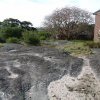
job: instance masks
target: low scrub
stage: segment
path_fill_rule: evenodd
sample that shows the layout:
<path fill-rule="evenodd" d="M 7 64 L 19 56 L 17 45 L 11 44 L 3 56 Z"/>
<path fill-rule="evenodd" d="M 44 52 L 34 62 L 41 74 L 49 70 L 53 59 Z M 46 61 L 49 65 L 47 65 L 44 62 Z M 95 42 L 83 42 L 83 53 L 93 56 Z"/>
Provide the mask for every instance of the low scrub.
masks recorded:
<path fill-rule="evenodd" d="M 38 38 L 39 36 L 40 40 L 46 40 L 50 38 L 51 34 L 47 32 L 43 31 L 39 31 L 38 34 Z"/>
<path fill-rule="evenodd" d="M 90 55 L 92 52 L 90 48 L 88 47 L 90 46 L 85 45 L 85 42 L 87 41 L 72 41 L 62 47 L 63 50 L 70 53 L 71 54 L 77 56 Z"/>
<path fill-rule="evenodd" d="M 96 42 L 90 41 L 92 42 L 86 42 L 85 45 L 90 47 L 91 48 L 100 48 L 100 42 Z"/>
<path fill-rule="evenodd" d="M 19 43 L 19 39 L 14 37 L 11 37 L 7 39 L 6 42 L 9 43 Z"/>
<path fill-rule="evenodd" d="M 39 40 L 38 36 L 36 32 L 29 31 L 25 31 L 27 32 L 24 32 L 22 37 L 24 42 L 24 43 L 34 45 L 40 45 L 40 38 Z"/>
<path fill-rule="evenodd" d="M 20 38 L 22 35 L 22 29 L 17 27 L 5 27 L 7 28 L 3 28 L 0 32 L 0 37 L 1 37 L 6 40 L 7 39 L 11 37 Z"/>

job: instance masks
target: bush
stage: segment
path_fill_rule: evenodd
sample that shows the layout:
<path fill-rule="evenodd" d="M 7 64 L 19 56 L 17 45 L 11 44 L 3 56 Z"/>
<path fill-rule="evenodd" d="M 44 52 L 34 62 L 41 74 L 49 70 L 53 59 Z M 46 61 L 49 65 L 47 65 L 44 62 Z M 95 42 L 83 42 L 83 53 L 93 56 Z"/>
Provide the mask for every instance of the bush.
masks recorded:
<path fill-rule="evenodd" d="M 1 37 L 0 38 L 0 43 L 5 43 L 7 41 Z"/>
<path fill-rule="evenodd" d="M 3 28 L 0 33 L 2 34 L 0 34 L 2 38 L 6 40 L 7 39 L 11 37 L 21 38 L 22 34 L 22 29 L 17 27 L 5 27 L 7 28 Z"/>
<path fill-rule="evenodd" d="M 40 38 L 39 40 L 38 36 L 36 32 L 29 31 L 27 31 L 23 33 L 23 40 L 26 44 L 39 45 L 40 43 Z"/>
<path fill-rule="evenodd" d="M 14 37 L 11 37 L 7 39 L 6 42 L 9 43 L 19 43 L 19 39 Z"/>
<path fill-rule="evenodd" d="M 44 40 L 48 39 L 44 36 L 40 36 L 40 38 L 39 36 L 40 40 Z"/>
<path fill-rule="evenodd" d="M 89 46 L 91 48 L 100 48 L 100 42 L 96 42 L 90 41 L 92 42 L 86 42 L 85 45 Z"/>
<path fill-rule="evenodd" d="M 43 31 L 39 31 L 38 34 L 38 38 L 39 36 L 40 40 L 45 40 L 49 38 L 50 38 L 51 34 L 47 32 Z"/>

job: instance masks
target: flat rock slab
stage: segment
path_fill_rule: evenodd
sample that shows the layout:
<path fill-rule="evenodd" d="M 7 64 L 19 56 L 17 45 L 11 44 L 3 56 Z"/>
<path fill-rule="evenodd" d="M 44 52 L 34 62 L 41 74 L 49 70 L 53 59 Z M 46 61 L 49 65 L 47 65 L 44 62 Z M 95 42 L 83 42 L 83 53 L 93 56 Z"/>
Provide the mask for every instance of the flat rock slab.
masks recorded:
<path fill-rule="evenodd" d="M 64 75 L 62 78 L 52 82 L 51 81 L 48 87 L 48 95 L 50 100 L 100 100 L 100 49 L 93 49 L 93 54 L 88 57 L 82 57 L 83 59 L 83 63 L 84 61 L 83 67 L 81 72 L 77 77 L 73 77 L 70 75 Z"/>
<path fill-rule="evenodd" d="M 79 77 L 73 77 L 66 75 L 64 76 L 60 79 L 50 83 L 50 85 L 48 87 L 48 93 L 50 100 L 100 100 L 100 81 L 96 76 L 90 65 L 89 59 L 85 58 L 83 58 L 84 60 L 84 66 L 80 75 L 77 76 Z"/>
<path fill-rule="evenodd" d="M 89 57 L 90 61 L 90 65 L 96 74 L 96 75 L 100 80 L 100 49 L 93 49 L 93 53 L 95 54 L 93 54 Z"/>
<path fill-rule="evenodd" d="M 69 75 L 72 77 L 77 77 L 81 72 L 83 64 L 83 59 L 75 57 L 70 56 L 68 53 L 59 51 L 55 49 L 51 48 L 44 47 L 38 46 L 39 47 L 33 46 L 25 46 L 17 44 L 5 44 L 5 46 L 1 48 L 0 49 L 0 100 L 49 100 L 48 93 L 48 87 L 51 82 L 57 80 L 61 78 L 65 75 Z"/>

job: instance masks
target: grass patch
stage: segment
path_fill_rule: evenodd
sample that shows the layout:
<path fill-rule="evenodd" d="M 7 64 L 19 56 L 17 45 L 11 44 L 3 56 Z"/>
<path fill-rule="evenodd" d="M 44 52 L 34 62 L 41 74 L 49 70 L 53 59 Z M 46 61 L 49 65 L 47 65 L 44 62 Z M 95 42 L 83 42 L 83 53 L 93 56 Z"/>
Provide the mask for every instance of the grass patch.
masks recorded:
<path fill-rule="evenodd" d="M 4 43 L 0 43 L 0 48 L 4 46 Z"/>
<path fill-rule="evenodd" d="M 92 42 L 86 42 L 86 44 L 85 45 L 90 47 L 91 48 L 100 48 L 100 42 L 96 42 L 90 41 Z"/>
<path fill-rule="evenodd" d="M 9 43 L 19 43 L 19 39 L 14 37 L 11 37 L 7 39 L 6 42 Z"/>
<path fill-rule="evenodd" d="M 85 55 L 83 56 L 92 54 L 92 52 L 91 48 L 87 45 L 86 46 L 87 41 L 73 40 L 75 41 L 72 41 L 63 46 L 59 47 L 61 48 L 57 47 L 57 48 L 62 49 L 67 52 L 68 52 L 72 55 L 77 56 L 81 56 Z"/>
<path fill-rule="evenodd" d="M 79 40 L 74 40 L 70 41 L 64 40 L 66 41 L 62 40 L 64 41 L 58 40 L 49 40 L 47 41 L 43 41 L 42 46 L 50 47 L 51 49 L 51 47 L 56 48 L 60 50 L 64 50 L 62 51 L 67 52 L 72 55 L 77 56 L 87 56 L 94 53 L 92 51 L 91 49 L 94 48 L 100 48 L 100 42 L 96 43 L 93 41 Z M 58 45 L 55 44 L 58 43 Z"/>

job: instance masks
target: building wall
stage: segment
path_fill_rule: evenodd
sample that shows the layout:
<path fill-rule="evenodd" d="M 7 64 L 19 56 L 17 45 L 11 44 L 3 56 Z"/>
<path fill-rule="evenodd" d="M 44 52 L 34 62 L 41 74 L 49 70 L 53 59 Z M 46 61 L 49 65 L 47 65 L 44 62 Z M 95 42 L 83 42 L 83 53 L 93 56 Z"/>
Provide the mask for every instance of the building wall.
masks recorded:
<path fill-rule="evenodd" d="M 98 12 L 95 16 L 95 23 L 94 36 L 94 41 L 96 42 L 100 41 L 100 34 L 99 36 L 100 32 L 100 12 Z"/>

